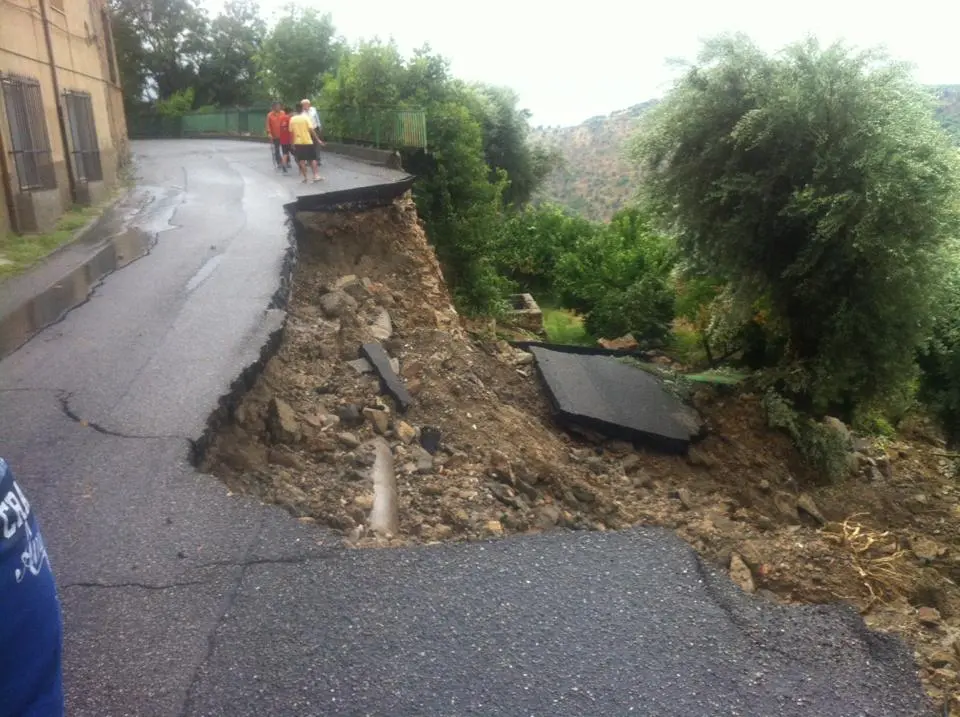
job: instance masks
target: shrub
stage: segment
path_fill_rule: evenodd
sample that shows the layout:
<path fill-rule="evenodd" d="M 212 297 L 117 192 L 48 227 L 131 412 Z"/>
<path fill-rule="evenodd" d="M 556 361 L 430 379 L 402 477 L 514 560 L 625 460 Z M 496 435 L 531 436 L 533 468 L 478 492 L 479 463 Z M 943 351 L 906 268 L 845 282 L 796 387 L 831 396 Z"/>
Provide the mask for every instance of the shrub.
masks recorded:
<path fill-rule="evenodd" d="M 858 405 L 879 401 L 911 380 L 915 350 L 923 339 L 945 244 L 960 226 L 956 202 L 960 173 L 957 153 L 933 118 L 927 93 L 913 82 L 905 68 L 874 52 L 854 53 L 839 45 L 822 48 L 812 40 L 768 56 L 741 36 L 712 41 L 662 103 L 653 109 L 636 147 L 645 175 L 644 191 L 677 236 L 689 262 L 727 281 L 741 310 L 767 303 L 766 326 L 775 329 L 776 336 L 753 330 L 763 346 L 755 355 L 781 367 L 782 387 L 802 405 L 820 413 L 836 410 L 849 419 Z"/>
<path fill-rule="evenodd" d="M 960 445 L 960 259 L 955 259 L 952 263 L 946 279 L 938 293 L 931 334 L 919 351 L 918 362 L 920 369 L 919 396 L 933 408 L 941 422 L 951 446 Z"/>
<path fill-rule="evenodd" d="M 820 475 L 828 481 L 838 481 L 848 474 L 848 457 L 850 453 L 850 437 L 847 431 L 827 421 L 819 422 L 797 412 L 791 402 L 773 390 L 768 390 L 763 399 L 763 406 L 766 412 L 768 425 L 772 428 L 782 430 L 790 436 L 795 447 L 806 462 Z"/>

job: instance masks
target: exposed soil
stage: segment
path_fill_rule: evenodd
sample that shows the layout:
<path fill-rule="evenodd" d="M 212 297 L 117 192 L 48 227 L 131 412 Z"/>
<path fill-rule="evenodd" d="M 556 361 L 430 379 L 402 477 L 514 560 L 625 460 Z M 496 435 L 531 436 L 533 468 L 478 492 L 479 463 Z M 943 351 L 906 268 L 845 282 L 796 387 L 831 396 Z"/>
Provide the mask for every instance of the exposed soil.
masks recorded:
<path fill-rule="evenodd" d="M 955 461 L 935 434 L 918 423 L 913 433 L 883 444 L 854 438 L 849 480 L 825 486 L 802 465 L 788 438 L 767 428 L 758 396 L 731 390 L 700 389 L 693 400 L 707 422 L 710 435 L 685 457 L 656 455 L 619 442 L 594 442 L 556 427 L 528 356 L 485 331 L 470 331 L 456 313 L 409 197 L 389 207 L 358 213 L 298 214 L 308 231 L 301 240 L 289 316 L 281 347 L 209 448 L 204 464 L 231 486 L 285 506 L 304 520 L 320 522 L 342 532 L 347 544 L 360 547 L 477 539 L 511 533 L 565 529 L 617 529 L 640 523 L 671 527 L 708 559 L 725 567 L 744 589 L 781 602 L 817 603 L 844 600 L 856 605 L 871 628 L 898 633 L 914 647 L 928 694 L 960 716 L 960 588 L 960 494 L 954 474 Z M 396 535 L 374 535 L 367 527 L 373 499 L 370 441 L 380 434 L 391 444 L 397 472 L 400 525 Z M 358 359 L 361 343 L 378 340 L 399 363 L 399 371 L 416 401 L 404 416 L 381 391 L 378 380 L 346 362 Z"/>

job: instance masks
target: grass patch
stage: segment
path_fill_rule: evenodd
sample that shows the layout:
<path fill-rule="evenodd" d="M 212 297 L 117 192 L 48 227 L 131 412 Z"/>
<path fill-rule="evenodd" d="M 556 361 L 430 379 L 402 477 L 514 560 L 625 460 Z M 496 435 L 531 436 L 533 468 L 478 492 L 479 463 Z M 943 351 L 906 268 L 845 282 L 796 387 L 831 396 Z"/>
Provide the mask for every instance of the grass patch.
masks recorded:
<path fill-rule="evenodd" d="M 54 230 L 48 233 L 19 235 L 11 234 L 0 236 L 0 258 L 7 261 L 0 263 L 0 280 L 22 273 L 72 239 L 77 231 L 102 212 L 105 204 L 91 207 L 76 206 L 59 219 Z"/>
<path fill-rule="evenodd" d="M 686 379 L 690 381 L 720 385 L 734 385 L 738 384 L 747 378 L 748 374 L 737 372 L 730 369 L 723 368 L 721 369 L 714 369 L 694 374 L 687 374 Z"/>
<path fill-rule="evenodd" d="M 557 308 L 541 308 L 543 315 L 543 324 L 549 343 L 576 345 L 594 345 L 595 341 L 586 330 L 584 326 L 584 318 L 571 311 Z"/>

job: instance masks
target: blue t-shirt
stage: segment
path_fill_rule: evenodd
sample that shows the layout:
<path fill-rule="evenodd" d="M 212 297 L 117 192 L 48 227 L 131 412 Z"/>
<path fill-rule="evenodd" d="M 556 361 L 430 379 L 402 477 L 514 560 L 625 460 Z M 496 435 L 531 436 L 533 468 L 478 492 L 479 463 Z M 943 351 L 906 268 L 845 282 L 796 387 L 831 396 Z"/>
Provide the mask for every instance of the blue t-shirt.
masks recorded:
<path fill-rule="evenodd" d="M 59 717 L 65 713 L 61 671 L 62 626 L 60 610 L 54 579 L 38 524 L 27 499 L 4 460 L 0 457 L 0 620 L 0 717 Z"/>

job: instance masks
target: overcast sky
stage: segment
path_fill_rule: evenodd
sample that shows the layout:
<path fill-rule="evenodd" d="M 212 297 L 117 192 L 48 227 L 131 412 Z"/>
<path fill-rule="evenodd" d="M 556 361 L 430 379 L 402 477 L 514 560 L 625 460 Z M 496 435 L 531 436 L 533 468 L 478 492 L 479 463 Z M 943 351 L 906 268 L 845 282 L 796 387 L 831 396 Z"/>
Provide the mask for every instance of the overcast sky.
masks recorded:
<path fill-rule="evenodd" d="M 662 95 L 672 76 L 667 58 L 693 58 L 702 38 L 729 31 L 743 31 L 770 51 L 812 33 L 826 42 L 841 38 L 859 47 L 883 45 L 896 57 L 914 63 L 917 79 L 925 83 L 960 83 L 960 0 L 795 0 L 788 2 L 773 0 L 579 0 L 479 0 L 301 0 L 298 4 L 331 13 L 338 32 L 350 40 L 393 37 L 404 52 L 427 43 L 451 60 L 454 73 L 460 78 L 510 86 L 518 92 L 522 104 L 533 112 L 533 124 L 569 125 Z M 290 0 L 259 0 L 264 15 L 271 21 Z M 222 0 L 200 0 L 214 12 L 223 6 Z"/>

